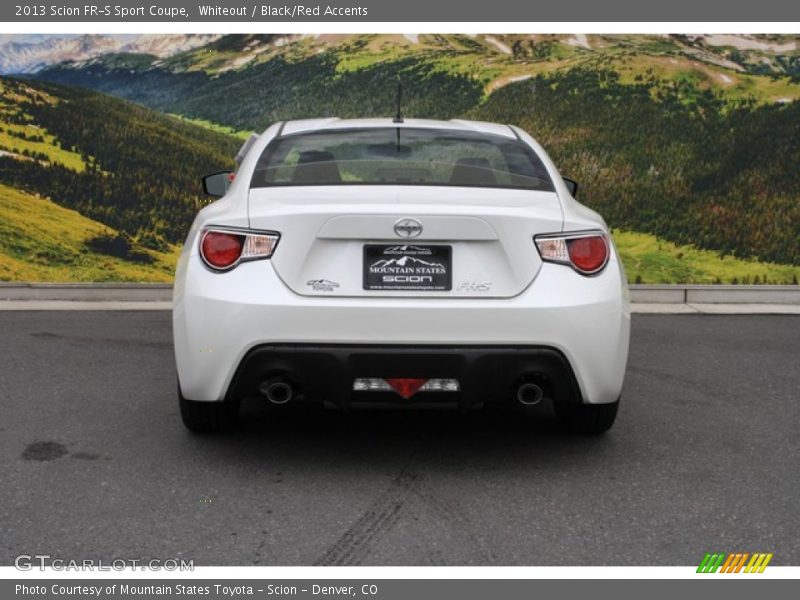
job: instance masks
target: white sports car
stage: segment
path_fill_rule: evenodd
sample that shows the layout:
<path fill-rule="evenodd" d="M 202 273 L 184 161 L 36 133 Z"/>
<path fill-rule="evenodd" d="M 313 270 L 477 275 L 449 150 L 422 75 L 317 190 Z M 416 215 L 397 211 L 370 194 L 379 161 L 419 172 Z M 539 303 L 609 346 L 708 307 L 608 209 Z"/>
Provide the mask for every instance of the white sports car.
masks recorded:
<path fill-rule="evenodd" d="M 204 178 L 205 191 L 221 198 L 198 212 L 178 264 L 174 292 L 173 326 L 181 413 L 185 425 L 193 431 L 216 431 L 234 425 L 241 399 L 257 396 L 274 405 L 312 402 L 347 409 L 371 406 L 439 406 L 470 410 L 492 402 L 534 406 L 545 398 L 553 402 L 558 419 L 570 430 L 594 434 L 609 429 L 616 417 L 628 352 L 630 318 L 626 277 L 603 218 L 574 200 L 576 184 L 562 177 L 539 143 L 514 126 L 465 121 L 320 119 L 277 123 L 248 141 L 237 156 L 238 171 L 217 173 Z"/>

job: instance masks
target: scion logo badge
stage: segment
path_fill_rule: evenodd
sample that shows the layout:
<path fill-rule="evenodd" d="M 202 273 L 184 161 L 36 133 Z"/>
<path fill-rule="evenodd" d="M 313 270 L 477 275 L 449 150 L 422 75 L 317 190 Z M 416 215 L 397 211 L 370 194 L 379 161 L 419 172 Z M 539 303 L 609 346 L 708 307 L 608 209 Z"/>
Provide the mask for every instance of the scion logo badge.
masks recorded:
<path fill-rule="evenodd" d="M 397 221 L 394 225 L 394 231 L 399 237 L 410 238 L 416 237 L 421 234 L 423 229 L 422 225 L 418 220 L 411 218 L 404 218 Z"/>

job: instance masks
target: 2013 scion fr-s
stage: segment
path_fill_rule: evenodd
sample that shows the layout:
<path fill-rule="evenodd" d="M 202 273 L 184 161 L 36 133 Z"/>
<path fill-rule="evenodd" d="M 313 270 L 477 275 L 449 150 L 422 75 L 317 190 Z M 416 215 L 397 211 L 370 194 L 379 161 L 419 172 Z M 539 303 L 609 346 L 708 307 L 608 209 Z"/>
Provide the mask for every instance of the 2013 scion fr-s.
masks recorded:
<path fill-rule="evenodd" d="M 625 274 L 603 218 L 574 200 L 576 183 L 563 178 L 540 145 L 519 127 L 466 121 L 317 119 L 279 123 L 247 141 L 237 157 L 238 171 L 217 173 L 204 178 L 206 192 L 221 197 L 198 212 L 178 264 L 174 293 L 174 336 L 181 414 L 188 429 L 213 432 L 234 425 L 241 399 L 257 396 L 272 404 L 319 403 L 346 409 L 378 405 L 437 406 L 468 410 L 492 403 L 531 405 L 552 400 L 558 419 L 570 430 L 595 434 L 609 429 L 616 417 L 628 352 L 630 315 Z"/>

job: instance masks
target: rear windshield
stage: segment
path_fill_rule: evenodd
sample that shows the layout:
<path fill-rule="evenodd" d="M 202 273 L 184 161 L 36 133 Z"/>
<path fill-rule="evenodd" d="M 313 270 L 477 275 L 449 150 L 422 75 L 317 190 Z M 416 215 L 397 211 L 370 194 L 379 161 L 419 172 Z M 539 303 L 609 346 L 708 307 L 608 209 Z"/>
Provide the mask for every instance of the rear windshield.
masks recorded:
<path fill-rule="evenodd" d="M 250 187 L 329 185 L 430 185 L 500 188 L 515 188 L 553 192 L 553 185 L 542 162 L 530 147 L 518 140 L 492 135 L 457 131 L 404 128 L 373 128 L 367 129 L 329 131 L 289 135 L 272 141 L 260 157 Z"/>

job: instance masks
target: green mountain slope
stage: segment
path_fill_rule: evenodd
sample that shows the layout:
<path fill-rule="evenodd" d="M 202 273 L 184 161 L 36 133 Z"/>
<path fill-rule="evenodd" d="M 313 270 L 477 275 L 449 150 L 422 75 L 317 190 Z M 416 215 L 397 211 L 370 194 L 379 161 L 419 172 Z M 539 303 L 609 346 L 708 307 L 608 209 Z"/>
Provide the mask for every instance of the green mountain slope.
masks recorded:
<path fill-rule="evenodd" d="M 356 71 L 338 72 L 336 58 L 330 55 L 318 55 L 291 62 L 281 55 L 242 71 L 233 71 L 214 76 L 201 72 L 170 72 L 161 67 L 134 72 L 97 63 L 83 69 L 52 69 L 39 74 L 37 78 L 85 87 L 123 97 L 161 111 L 209 121 L 239 129 L 262 130 L 275 121 L 324 115 L 351 116 L 386 116 L 394 113 L 397 76 L 402 76 L 404 87 L 404 109 L 407 115 L 424 115 L 431 118 L 450 118 L 478 104 L 483 94 L 482 84 L 464 75 L 446 73 L 429 64 L 407 58 L 370 65 Z"/>
<path fill-rule="evenodd" d="M 613 235 L 615 243 L 620 254 L 630 283 L 661 284 L 797 284 L 800 279 L 800 266 L 769 263 L 720 255 L 716 252 L 698 249 L 691 245 L 678 245 L 645 233 L 614 230 Z"/>
<path fill-rule="evenodd" d="M 396 77 L 403 78 L 405 115 L 441 118 L 465 117 L 518 124 L 540 139 L 564 173 L 581 181 L 580 199 L 603 214 L 612 227 L 648 234 L 647 252 L 661 244 L 677 243 L 673 259 L 687 261 L 692 247 L 712 251 L 727 265 L 724 269 L 682 269 L 679 263 L 662 272 L 653 261 L 632 260 L 644 281 L 663 280 L 664 271 L 677 280 L 729 280 L 766 275 L 736 262 L 743 276 L 730 275 L 731 257 L 800 266 L 800 102 L 800 36 L 708 36 L 352 35 L 308 36 L 232 35 L 163 60 L 147 55 L 109 55 L 81 63 L 61 64 L 42 71 L 36 77 L 96 89 L 180 116 L 214 132 L 217 124 L 237 130 L 259 130 L 275 120 L 317 116 L 386 116 L 393 113 Z M 137 237 L 140 231 L 155 233 L 157 239 L 172 241 L 195 208 L 176 186 L 163 192 L 164 197 L 182 196 L 180 202 L 153 206 L 143 185 L 105 213 L 94 199 L 86 206 L 85 198 L 104 197 L 102 185 L 64 203 Z M 121 169 L 135 154 L 108 166 L 102 157 L 114 148 L 86 143 L 62 130 L 72 144 L 59 146 L 90 175 Z M 60 87 L 60 93 L 74 97 L 71 119 L 86 119 L 76 107 L 86 102 L 86 113 L 108 100 Z M 212 169 L 229 159 L 236 144 L 222 134 L 206 148 L 214 156 Z M 52 136 L 60 109 L 38 102 L 31 113 Z M 795 271 L 778 268 L 767 280 L 787 283 Z M 13 178 L 0 159 L 0 180 Z M 183 156 L 184 140 L 168 151 Z M 16 161 L 17 172 L 31 168 L 30 162 Z M 49 172 L 64 171 L 54 159 Z M 128 104 L 116 116 L 123 121 Z M 642 243 L 629 246 L 645 252 Z"/>
<path fill-rule="evenodd" d="M 397 76 L 403 77 L 405 115 L 439 118 L 467 117 L 520 125 L 541 140 L 562 170 L 582 183 L 582 200 L 603 214 L 612 226 L 649 233 L 679 244 L 690 244 L 726 255 L 800 265 L 800 158 L 800 90 L 799 37 L 687 36 L 378 36 L 236 36 L 226 37 L 163 61 L 112 55 L 81 64 L 66 64 L 43 71 L 39 77 L 92 87 L 188 117 L 241 129 L 259 129 L 274 120 L 332 115 L 341 117 L 391 115 Z"/>
<path fill-rule="evenodd" d="M 691 244 L 725 254 L 800 265 L 800 103 L 728 107 L 710 91 L 693 95 L 689 101 L 681 86 L 661 86 L 655 99 L 651 83 L 624 84 L 616 72 L 576 69 L 508 85 L 492 94 L 485 104 L 468 115 L 489 121 L 513 123 L 530 132 L 545 146 L 564 174 L 584 183 L 579 198 L 602 214 L 611 226 L 650 233 L 680 244 Z"/>
<path fill-rule="evenodd" d="M 55 65 L 36 74 L 37 78 L 87 87 L 126 98 L 166 112 L 177 113 L 241 129 L 261 129 L 274 120 L 334 114 L 338 116 L 376 116 L 392 114 L 395 76 L 402 75 L 406 91 L 406 115 L 437 118 L 455 116 L 486 98 L 493 91 L 521 79 L 579 68 L 611 70 L 620 74 L 620 81 L 633 83 L 645 78 L 682 86 L 695 92 L 712 91 L 729 102 L 752 101 L 759 103 L 789 102 L 800 97 L 800 36 L 775 37 L 619 35 L 615 36 L 521 35 L 329 35 L 313 36 L 227 35 L 211 43 L 162 60 L 149 55 L 111 54 L 83 62 Z"/>
<path fill-rule="evenodd" d="M 165 252 L 139 248 L 132 260 L 97 251 L 98 240 L 118 239 L 117 232 L 72 210 L 61 207 L 48 200 L 0 184 L 0 281 L 44 281 L 48 282 L 99 281 L 133 281 L 168 282 L 172 279 L 178 248 L 170 245 Z"/>
<path fill-rule="evenodd" d="M 183 239 L 201 200 L 200 179 L 202 175 L 230 165 L 241 140 L 142 107 L 123 100 L 82 89 L 0 77 L 0 128 L 10 139 L 0 138 L 0 182 L 32 194 L 37 194 L 116 230 L 140 246 L 156 250 L 164 250 Z M 124 242 L 120 242 L 119 254 L 131 254 Z"/>

